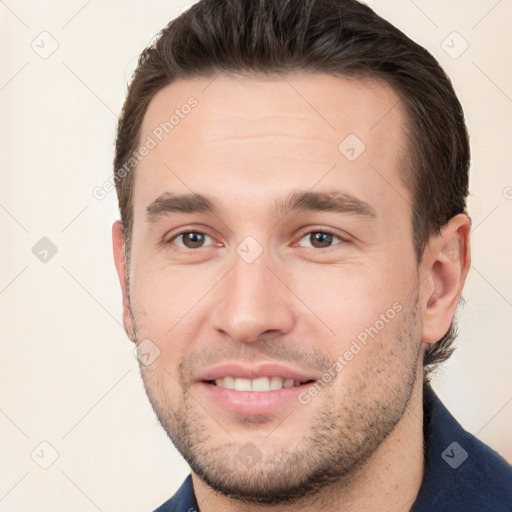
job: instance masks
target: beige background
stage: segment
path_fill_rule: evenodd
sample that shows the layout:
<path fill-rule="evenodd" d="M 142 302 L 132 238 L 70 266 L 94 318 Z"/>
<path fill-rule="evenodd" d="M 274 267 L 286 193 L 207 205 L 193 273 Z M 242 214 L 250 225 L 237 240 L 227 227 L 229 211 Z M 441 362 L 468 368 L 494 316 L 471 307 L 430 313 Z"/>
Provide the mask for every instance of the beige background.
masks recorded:
<path fill-rule="evenodd" d="M 188 470 L 157 422 L 144 393 L 132 347 L 121 326 L 121 299 L 111 255 L 110 227 L 117 214 L 114 192 L 101 201 L 93 197 L 92 190 L 110 176 L 116 118 L 139 52 L 166 23 L 187 5 L 181 1 L 1 0 L 0 5 L 1 68 L 0 73 L 1 156 L 0 215 L 2 246 L 0 284 L 1 340 L 0 375 L 0 511 L 151 511 L 177 489 Z M 467 304 L 461 312 L 459 348 L 436 380 L 438 393 L 463 425 L 512 461 L 511 319 L 512 315 L 512 186 L 511 159 L 512 69 L 510 65 L 512 6 L 511 0 L 372 0 L 371 6 L 436 55 L 453 80 L 466 112 L 472 140 L 473 158 L 470 209 L 474 222 L 474 262 L 465 293 Z M 41 237 L 48 237 L 59 251 L 44 264 L 31 251 Z M 53 454 L 59 456 L 47 470 L 39 466 L 51 463 Z M 59 46 L 51 56 L 44 54 Z"/>

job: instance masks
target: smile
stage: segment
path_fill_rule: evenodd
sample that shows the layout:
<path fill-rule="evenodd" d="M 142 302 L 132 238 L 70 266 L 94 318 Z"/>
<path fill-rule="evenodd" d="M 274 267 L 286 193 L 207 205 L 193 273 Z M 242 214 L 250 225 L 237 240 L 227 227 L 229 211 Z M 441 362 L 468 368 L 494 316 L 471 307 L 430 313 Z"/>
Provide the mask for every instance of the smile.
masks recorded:
<path fill-rule="evenodd" d="M 302 381 L 285 378 L 279 376 L 267 377 L 259 377 L 254 379 L 242 378 L 236 378 L 231 376 L 227 376 L 222 378 L 218 378 L 210 382 L 219 387 L 238 391 L 266 392 L 278 390 L 285 388 L 290 388 L 300 386 L 308 382 L 314 382 L 312 381 Z"/>

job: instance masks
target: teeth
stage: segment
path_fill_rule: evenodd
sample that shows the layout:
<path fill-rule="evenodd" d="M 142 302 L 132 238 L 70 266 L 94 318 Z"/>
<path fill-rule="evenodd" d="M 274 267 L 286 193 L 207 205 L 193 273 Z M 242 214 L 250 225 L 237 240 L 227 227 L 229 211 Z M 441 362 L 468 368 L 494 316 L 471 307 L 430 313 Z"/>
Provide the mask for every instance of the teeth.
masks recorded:
<path fill-rule="evenodd" d="M 237 391 L 244 391 L 263 392 L 298 386 L 302 383 L 301 382 L 293 379 L 284 379 L 281 377 L 261 377 L 254 379 L 240 378 L 236 378 L 229 376 L 226 377 L 217 379 L 216 378 L 215 383 L 218 387 L 229 389 L 233 389 Z"/>
<path fill-rule="evenodd" d="M 235 389 L 235 379 L 232 377 L 225 377 L 224 379 L 220 379 L 224 381 L 223 386 L 224 387 L 230 389 Z"/>
<path fill-rule="evenodd" d="M 267 377 L 262 377 L 252 380 L 251 384 L 251 390 L 253 391 L 262 392 L 269 391 L 270 389 L 270 379 Z"/>
<path fill-rule="evenodd" d="M 251 381 L 250 379 L 240 378 L 236 378 L 234 381 L 234 389 L 237 391 L 250 391 L 252 390 Z"/>
<path fill-rule="evenodd" d="M 283 379 L 280 377 L 272 377 L 270 380 L 270 390 L 278 390 L 282 388 L 283 386 Z"/>

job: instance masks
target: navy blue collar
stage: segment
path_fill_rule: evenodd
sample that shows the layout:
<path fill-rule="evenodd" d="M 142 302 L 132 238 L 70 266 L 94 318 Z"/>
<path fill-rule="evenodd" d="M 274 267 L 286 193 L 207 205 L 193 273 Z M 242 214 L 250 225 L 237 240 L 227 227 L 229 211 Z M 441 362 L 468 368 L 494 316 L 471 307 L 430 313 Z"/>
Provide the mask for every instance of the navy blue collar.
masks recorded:
<path fill-rule="evenodd" d="M 422 485 L 411 512 L 443 511 L 450 512 L 508 512 L 512 511 L 512 468 L 500 455 L 469 433 L 465 431 L 440 400 L 427 383 L 424 387 L 424 426 L 425 448 L 425 471 Z"/>
<path fill-rule="evenodd" d="M 512 469 L 501 456 L 463 429 L 441 402 L 429 384 L 425 384 L 424 393 L 425 473 L 420 491 L 412 507 L 410 512 L 512 512 Z M 196 512 L 200 511 L 195 498 L 190 474 L 173 497 L 154 512 Z M 403 511 L 407 510 L 412 504 L 404 504 Z"/>

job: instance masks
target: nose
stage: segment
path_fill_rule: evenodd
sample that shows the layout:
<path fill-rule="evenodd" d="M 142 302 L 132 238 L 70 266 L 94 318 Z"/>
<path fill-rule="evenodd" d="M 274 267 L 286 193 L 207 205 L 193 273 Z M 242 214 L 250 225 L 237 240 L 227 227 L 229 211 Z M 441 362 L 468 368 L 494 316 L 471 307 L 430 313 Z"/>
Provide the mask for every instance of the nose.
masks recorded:
<path fill-rule="evenodd" d="M 211 320 L 215 329 L 237 342 L 244 343 L 252 343 L 268 337 L 277 337 L 289 333 L 294 327 L 296 320 L 293 308 L 293 295 L 276 276 L 277 270 L 268 268 L 270 262 L 262 255 L 255 261 L 248 263 L 238 256 L 234 254 L 234 264 L 232 268 L 216 291 L 216 304 L 212 312 Z"/>

